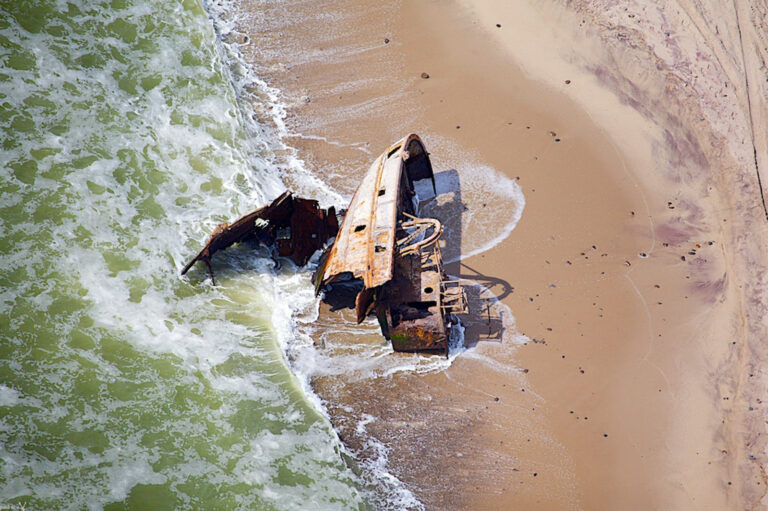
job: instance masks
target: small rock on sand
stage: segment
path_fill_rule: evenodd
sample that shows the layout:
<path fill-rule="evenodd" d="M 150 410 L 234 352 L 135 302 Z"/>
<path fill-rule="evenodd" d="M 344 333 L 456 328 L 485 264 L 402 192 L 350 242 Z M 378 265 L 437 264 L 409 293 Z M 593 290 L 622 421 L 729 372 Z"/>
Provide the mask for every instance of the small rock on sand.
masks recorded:
<path fill-rule="evenodd" d="M 430 78 L 430 75 L 428 73 L 424 72 L 421 73 L 421 77 L 422 79 L 426 79 Z"/>

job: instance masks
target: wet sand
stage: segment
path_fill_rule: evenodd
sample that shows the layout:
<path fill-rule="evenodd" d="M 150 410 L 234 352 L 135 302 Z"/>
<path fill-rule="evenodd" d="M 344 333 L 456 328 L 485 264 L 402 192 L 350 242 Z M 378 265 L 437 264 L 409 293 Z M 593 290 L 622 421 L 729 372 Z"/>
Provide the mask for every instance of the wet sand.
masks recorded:
<path fill-rule="evenodd" d="M 437 171 L 456 174 L 465 190 L 478 182 L 493 191 L 489 167 L 517 181 L 526 198 L 522 218 L 510 236 L 491 249 L 447 266 L 447 272 L 488 288 L 499 299 L 486 314 L 487 294 L 474 299 L 475 315 L 466 319 L 468 349 L 446 370 L 428 374 L 324 371 L 313 382 L 343 440 L 363 458 L 377 454 L 368 434 L 387 444 L 390 470 L 430 509 L 737 509 L 758 507 L 765 492 L 765 374 L 758 368 L 765 359 L 765 257 L 766 223 L 756 176 L 765 149 L 765 77 L 749 63 L 760 56 L 734 43 L 734 37 L 759 42 L 766 36 L 752 23 L 761 13 L 755 8 L 710 35 L 708 21 L 734 17 L 717 4 L 695 7 L 684 0 L 659 7 L 632 0 L 609 6 L 573 1 L 566 8 L 535 1 L 504 5 L 487 2 L 424 2 L 387 6 L 368 0 L 254 3 L 246 53 L 267 81 L 282 90 L 289 105 L 286 124 L 295 135 L 286 139 L 311 170 L 348 195 L 380 150 L 410 131 L 422 135 Z M 457 210 L 475 214 L 485 223 L 474 232 L 453 231 L 452 241 L 468 254 L 487 233 L 502 231 L 511 212 L 477 193 L 452 196 Z M 352 343 L 349 313 L 322 314 L 318 326 L 324 346 Z M 354 337 L 354 347 L 381 346 L 374 328 Z"/>

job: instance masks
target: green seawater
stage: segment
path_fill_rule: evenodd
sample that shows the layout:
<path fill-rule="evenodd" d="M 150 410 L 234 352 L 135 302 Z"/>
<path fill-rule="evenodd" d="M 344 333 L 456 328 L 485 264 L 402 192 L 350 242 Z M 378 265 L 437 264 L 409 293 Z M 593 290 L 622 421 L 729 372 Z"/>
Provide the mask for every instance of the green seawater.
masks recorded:
<path fill-rule="evenodd" d="M 280 193 L 283 187 L 266 145 L 250 136 L 210 18 L 198 0 L 26 1 L 0 0 L 0 403 L 0 509 L 38 509 L 364 509 L 356 477 L 344 462 L 338 440 L 285 363 L 282 346 L 291 339 L 291 298 L 282 287 L 286 280 L 312 294 L 305 275 L 277 273 L 271 260 L 242 248 L 222 257 L 217 267 L 218 287 L 205 280 L 205 269 L 195 269 L 184 279 L 178 272 L 218 222 L 236 217 Z"/>

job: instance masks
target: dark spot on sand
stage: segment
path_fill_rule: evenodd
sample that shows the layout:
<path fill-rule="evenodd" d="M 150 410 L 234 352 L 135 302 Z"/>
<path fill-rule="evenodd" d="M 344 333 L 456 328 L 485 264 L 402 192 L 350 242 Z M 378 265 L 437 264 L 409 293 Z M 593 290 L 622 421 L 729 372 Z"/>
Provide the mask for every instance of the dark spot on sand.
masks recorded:
<path fill-rule="evenodd" d="M 684 261 L 686 261 L 686 257 L 685 256 L 681 256 L 681 260 Z"/>
<path fill-rule="evenodd" d="M 570 79 L 566 79 L 565 81 L 565 85 L 566 83 L 567 85 L 571 83 L 571 80 Z"/>
<path fill-rule="evenodd" d="M 498 402 L 500 399 L 499 397 L 494 397 L 494 401 Z"/>
<path fill-rule="evenodd" d="M 496 26 L 497 28 L 501 28 L 501 24 L 498 24 L 497 22 Z"/>
<path fill-rule="evenodd" d="M 387 44 L 390 42 L 389 38 L 384 38 L 384 43 Z"/>
<path fill-rule="evenodd" d="M 606 433 L 603 434 L 604 438 L 607 438 L 608 436 L 608 434 L 604 434 Z"/>
<path fill-rule="evenodd" d="M 429 79 L 430 77 L 430 75 L 428 73 L 424 72 L 421 73 L 421 78 L 424 79 Z"/>

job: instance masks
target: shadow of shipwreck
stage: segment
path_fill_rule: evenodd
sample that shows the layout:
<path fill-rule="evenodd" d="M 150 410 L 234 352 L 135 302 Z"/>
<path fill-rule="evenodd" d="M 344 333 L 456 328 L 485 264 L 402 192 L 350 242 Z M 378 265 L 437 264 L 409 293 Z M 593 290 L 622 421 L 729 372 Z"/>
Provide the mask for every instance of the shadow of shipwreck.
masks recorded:
<path fill-rule="evenodd" d="M 501 302 L 515 290 L 506 280 L 482 274 L 461 261 L 463 238 L 463 217 L 468 208 L 462 198 L 460 175 L 455 168 L 435 173 L 437 194 L 421 207 L 423 215 L 439 219 L 443 225 L 442 245 L 441 249 L 445 260 L 444 269 L 451 279 L 458 279 L 462 282 L 467 298 L 468 312 L 458 316 L 464 327 L 464 347 L 471 347 L 482 341 L 503 342 L 505 308 Z"/>

